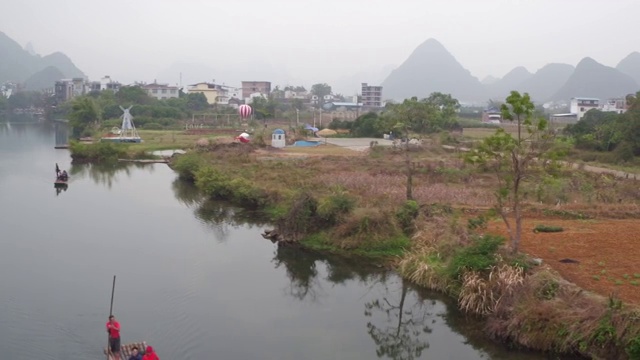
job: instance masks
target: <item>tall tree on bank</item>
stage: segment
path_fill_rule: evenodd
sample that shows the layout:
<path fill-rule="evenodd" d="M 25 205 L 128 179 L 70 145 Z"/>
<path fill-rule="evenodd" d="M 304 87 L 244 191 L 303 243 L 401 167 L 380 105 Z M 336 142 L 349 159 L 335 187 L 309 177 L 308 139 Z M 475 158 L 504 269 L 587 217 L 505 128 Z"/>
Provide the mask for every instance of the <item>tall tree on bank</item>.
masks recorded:
<path fill-rule="evenodd" d="M 100 112 L 98 107 L 93 98 L 84 96 L 83 97 L 79 97 L 73 100 L 71 106 L 71 110 L 68 116 L 71 125 L 73 129 L 73 136 L 78 137 L 89 134 L 91 126 L 96 125 L 100 118 Z"/>
<path fill-rule="evenodd" d="M 388 104 L 387 109 L 383 117 L 387 121 L 382 121 L 388 128 L 393 130 L 395 134 L 399 135 L 406 139 L 403 143 L 406 172 L 407 177 L 406 192 L 406 196 L 407 200 L 413 200 L 413 195 L 412 191 L 414 170 L 410 153 L 410 149 L 409 134 L 412 132 L 419 135 L 436 133 L 441 131 L 448 130 L 455 128 L 458 124 L 456 120 L 456 112 L 459 107 L 459 102 L 449 94 L 434 92 L 427 98 L 420 100 L 416 97 L 409 99 L 405 99 L 401 104 Z"/>
<path fill-rule="evenodd" d="M 482 166 L 495 172 L 499 185 L 495 193 L 496 201 L 496 211 L 501 217 L 506 225 L 513 254 L 518 251 L 522 233 L 522 188 L 523 182 L 534 175 L 539 164 L 545 159 L 553 155 L 552 149 L 554 134 L 550 130 L 546 118 L 533 118 L 534 106 L 528 94 L 512 91 L 501 108 L 503 118 L 517 122 L 517 139 L 500 127 L 494 135 L 487 138 L 475 149 L 467 154 L 465 158 L 467 162 Z"/>

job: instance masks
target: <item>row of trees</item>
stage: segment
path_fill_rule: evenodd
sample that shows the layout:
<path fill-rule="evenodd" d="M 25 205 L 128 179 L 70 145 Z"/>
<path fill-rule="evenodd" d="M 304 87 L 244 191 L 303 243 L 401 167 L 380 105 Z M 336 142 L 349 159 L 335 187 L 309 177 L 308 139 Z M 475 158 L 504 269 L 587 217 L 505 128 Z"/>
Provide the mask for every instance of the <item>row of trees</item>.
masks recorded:
<path fill-rule="evenodd" d="M 394 133 L 405 137 L 409 132 L 417 134 L 430 134 L 459 128 L 456 112 L 460 107 L 459 101 L 448 94 L 436 92 L 427 97 L 419 100 L 416 96 L 397 104 L 389 103 L 381 113 L 370 112 L 359 117 L 354 122 L 335 120 L 328 127 L 334 129 L 348 129 L 354 137 L 381 137 L 385 133 Z"/>

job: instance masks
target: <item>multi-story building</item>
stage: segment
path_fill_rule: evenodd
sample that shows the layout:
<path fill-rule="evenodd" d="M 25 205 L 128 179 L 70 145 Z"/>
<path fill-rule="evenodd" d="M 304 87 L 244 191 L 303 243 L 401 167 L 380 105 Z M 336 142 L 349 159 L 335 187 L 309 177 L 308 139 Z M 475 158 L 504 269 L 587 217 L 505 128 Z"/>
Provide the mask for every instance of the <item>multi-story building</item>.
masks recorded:
<path fill-rule="evenodd" d="M 263 81 L 242 81 L 242 97 L 245 99 L 252 97 L 252 95 L 259 94 L 265 96 L 270 94 L 271 90 L 271 82 Z"/>
<path fill-rule="evenodd" d="M 176 86 L 171 86 L 167 84 L 159 84 L 155 81 L 151 84 L 142 85 L 141 88 L 145 90 L 149 96 L 153 97 L 159 100 L 163 100 L 171 98 L 179 98 L 179 88 Z"/>
<path fill-rule="evenodd" d="M 627 104 L 628 106 L 626 99 L 608 99 L 602 106 L 601 111 L 606 112 L 615 112 L 619 114 L 621 114 L 625 113 L 628 107 Z"/>
<path fill-rule="evenodd" d="M 108 75 L 100 79 L 100 91 L 109 90 L 116 92 L 121 88 L 121 84 L 119 82 L 115 81 L 113 81 Z"/>
<path fill-rule="evenodd" d="M 202 93 L 206 97 L 208 104 L 215 104 L 228 105 L 231 99 L 242 100 L 242 89 L 240 88 L 223 85 L 220 85 L 212 83 L 201 82 L 196 84 L 190 85 L 188 89 L 189 93 Z"/>
<path fill-rule="evenodd" d="M 363 106 L 368 107 L 383 107 L 382 98 L 382 86 L 371 86 L 366 83 L 362 83 L 362 89 L 361 87 L 362 95 L 362 100 Z"/>
<path fill-rule="evenodd" d="M 584 115 L 588 111 L 592 109 L 599 109 L 599 99 L 595 98 L 576 97 L 571 99 L 570 106 L 570 113 L 577 115 L 578 122 Z"/>
<path fill-rule="evenodd" d="M 200 93 L 204 95 L 207 100 L 207 104 L 217 104 L 219 100 L 219 96 L 224 92 L 221 87 L 221 86 L 216 84 L 204 82 L 199 82 L 201 83 L 193 84 L 188 86 L 188 93 Z"/>
<path fill-rule="evenodd" d="M 71 79 L 63 79 L 56 82 L 54 88 L 54 95 L 57 102 L 61 103 L 67 101 L 71 99 L 75 96 L 74 85 L 74 81 Z"/>

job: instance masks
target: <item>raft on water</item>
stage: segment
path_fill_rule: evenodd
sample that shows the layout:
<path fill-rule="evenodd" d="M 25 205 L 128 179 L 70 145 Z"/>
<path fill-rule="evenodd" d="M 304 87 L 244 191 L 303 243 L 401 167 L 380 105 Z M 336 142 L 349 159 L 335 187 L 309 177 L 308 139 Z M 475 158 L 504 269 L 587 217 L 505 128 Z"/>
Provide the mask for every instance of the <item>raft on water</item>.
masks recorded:
<path fill-rule="evenodd" d="M 132 351 L 134 347 L 138 348 L 140 354 L 144 355 L 147 345 L 146 341 L 141 342 L 137 342 L 125 344 L 121 345 L 120 352 L 120 360 L 126 360 L 132 355 Z M 108 360 L 117 360 L 117 358 L 111 353 L 109 353 Z M 108 349 L 104 347 L 103 351 L 104 355 L 107 355 Z"/>

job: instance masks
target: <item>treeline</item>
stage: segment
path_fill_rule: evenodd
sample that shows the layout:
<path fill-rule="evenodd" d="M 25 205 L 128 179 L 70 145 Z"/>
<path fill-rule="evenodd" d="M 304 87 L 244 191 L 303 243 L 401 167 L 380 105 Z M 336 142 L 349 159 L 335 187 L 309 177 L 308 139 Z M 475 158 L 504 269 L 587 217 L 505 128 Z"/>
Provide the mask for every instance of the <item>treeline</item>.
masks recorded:
<path fill-rule="evenodd" d="M 428 134 L 443 131 L 451 131 L 461 128 L 457 118 L 457 112 L 460 107 L 459 101 L 448 94 L 435 92 L 428 97 L 420 100 L 416 97 L 405 99 L 401 104 L 388 103 L 381 113 L 370 112 L 359 117 L 354 121 L 342 121 L 335 118 L 329 125 L 330 130 L 344 129 L 348 130 L 353 137 L 381 137 L 385 134 L 394 133 L 398 135 L 412 133 Z"/>
<path fill-rule="evenodd" d="M 630 162 L 640 155 L 640 91 L 634 96 L 627 97 L 628 110 L 623 114 L 612 112 L 603 112 L 595 109 L 588 111 L 582 119 L 575 124 L 569 125 L 564 129 L 563 133 L 570 137 L 576 149 L 602 153 L 601 155 L 591 154 L 586 160 L 596 160 L 604 162 L 617 163 Z"/>

